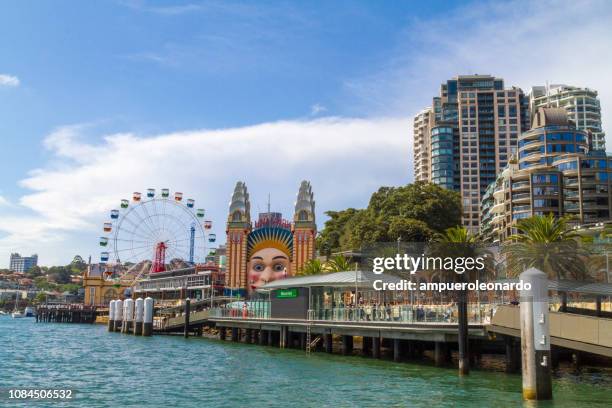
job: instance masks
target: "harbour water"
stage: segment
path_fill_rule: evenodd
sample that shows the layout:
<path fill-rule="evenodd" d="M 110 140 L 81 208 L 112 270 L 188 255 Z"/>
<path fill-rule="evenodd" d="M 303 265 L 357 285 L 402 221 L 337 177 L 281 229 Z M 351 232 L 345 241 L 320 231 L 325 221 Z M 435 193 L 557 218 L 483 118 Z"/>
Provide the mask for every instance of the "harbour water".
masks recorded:
<path fill-rule="evenodd" d="M 126 406 L 133 407 L 327 407 L 409 406 L 414 407 L 508 407 L 517 406 L 570 407 L 612 407 L 612 382 L 609 370 L 585 370 L 575 373 L 569 371 L 557 374 L 554 383 L 555 401 L 535 404 L 523 403 L 521 397 L 521 376 L 497 372 L 473 370 L 469 376 L 461 379 L 454 368 L 442 369 L 422 364 L 396 363 L 360 357 L 346 357 L 316 353 L 308 356 L 303 352 L 199 338 L 186 339 L 176 336 L 138 337 L 107 332 L 104 326 L 75 324 L 35 323 L 33 319 L 12 319 L 8 316 L 0 316 L 0 406 L 20 406 L 16 402 L 7 400 L 7 388 L 74 389 L 74 399 L 61 402 L 39 401 L 21 402 L 22 406 L 110 407 Z"/>

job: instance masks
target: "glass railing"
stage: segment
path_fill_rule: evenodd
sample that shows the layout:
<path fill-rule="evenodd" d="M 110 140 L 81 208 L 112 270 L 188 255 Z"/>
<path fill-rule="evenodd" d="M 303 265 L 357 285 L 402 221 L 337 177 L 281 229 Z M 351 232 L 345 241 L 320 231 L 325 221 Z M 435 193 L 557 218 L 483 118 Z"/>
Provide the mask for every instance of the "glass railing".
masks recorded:
<path fill-rule="evenodd" d="M 441 305 L 383 305 L 345 306 L 313 309 L 308 311 L 308 320 L 319 321 L 356 322 L 364 324 L 372 323 L 399 323 L 408 324 L 431 323 L 458 323 L 458 312 L 456 304 Z M 244 308 L 222 307 L 210 309 L 209 314 L 210 318 L 255 319 L 270 319 L 270 309 L 268 305 L 259 308 L 243 307 Z M 468 322 L 475 324 L 486 324 L 490 322 L 490 318 L 495 308 L 495 304 L 468 304 Z"/>
<path fill-rule="evenodd" d="M 522 193 L 518 194 L 513 194 L 512 196 L 512 200 L 518 200 L 528 198 L 530 198 L 530 193 Z"/>

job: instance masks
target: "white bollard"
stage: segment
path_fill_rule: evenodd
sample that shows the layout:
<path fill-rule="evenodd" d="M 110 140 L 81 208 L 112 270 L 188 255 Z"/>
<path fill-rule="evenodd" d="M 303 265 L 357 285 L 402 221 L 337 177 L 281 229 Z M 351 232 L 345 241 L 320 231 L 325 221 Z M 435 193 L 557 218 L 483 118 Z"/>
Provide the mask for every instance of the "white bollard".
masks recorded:
<path fill-rule="evenodd" d="M 134 327 L 134 335 L 142 335 L 142 326 L 144 310 L 144 300 L 140 297 L 136 299 L 135 304 Z"/>
<path fill-rule="evenodd" d="M 115 304 L 115 300 L 111 300 L 109 303 L 108 325 L 108 331 L 113 331 L 114 329 L 114 324 Z"/>
<path fill-rule="evenodd" d="M 535 268 L 531 268 L 519 275 L 525 286 L 530 285 L 530 290 L 525 289 L 521 290 L 520 307 L 520 318 L 522 353 L 522 380 L 523 398 L 527 400 L 547 400 L 552 399 L 551 358 L 550 347 L 548 281 L 546 274 Z"/>
<path fill-rule="evenodd" d="M 118 299 L 115 303 L 115 331 L 121 331 L 121 329 L 123 322 L 123 301 Z"/>
<path fill-rule="evenodd" d="M 130 333 L 132 329 L 134 312 L 134 301 L 131 299 L 126 299 L 124 302 L 124 324 L 122 330 L 123 333 Z"/>
<path fill-rule="evenodd" d="M 151 336 L 153 329 L 153 319 L 154 303 L 152 298 L 148 297 L 144 300 L 143 328 L 143 336 Z"/>

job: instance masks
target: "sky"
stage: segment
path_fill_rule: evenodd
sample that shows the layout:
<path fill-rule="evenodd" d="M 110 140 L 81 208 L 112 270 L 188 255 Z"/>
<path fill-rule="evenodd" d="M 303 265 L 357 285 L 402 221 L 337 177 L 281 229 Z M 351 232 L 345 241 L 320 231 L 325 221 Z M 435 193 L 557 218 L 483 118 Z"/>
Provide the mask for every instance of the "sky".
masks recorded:
<path fill-rule="evenodd" d="M 98 237 L 110 211 L 133 192 L 166 187 L 192 197 L 214 223 L 213 230 L 223 243 L 229 199 L 237 180 L 246 181 L 251 198 L 253 216 L 266 208 L 269 193 L 272 209 L 290 217 L 300 181 L 310 179 L 315 196 L 318 226 L 322 229 L 326 211 L 366 206 L 372 192 L 382 186 L 404 185 L 412 181 L 412 116 L 431 103 L 441 83 L 459 74 L 490 74 L 504 78 L 506 87 L 563 83 L 597 89 L 601 100 L 604 132 L 612 133 L 612 25 L 612 1 L 399 2 L 357 1 L 252 2 L 182 1 L 123 1 L 87 2 L 61 1 L 3 1 L 0 7 L 0 266 L 7 267 L 10 252 L 38 253 L 40 265 L 68 264 L 74 255 L 99 257 Z"/>

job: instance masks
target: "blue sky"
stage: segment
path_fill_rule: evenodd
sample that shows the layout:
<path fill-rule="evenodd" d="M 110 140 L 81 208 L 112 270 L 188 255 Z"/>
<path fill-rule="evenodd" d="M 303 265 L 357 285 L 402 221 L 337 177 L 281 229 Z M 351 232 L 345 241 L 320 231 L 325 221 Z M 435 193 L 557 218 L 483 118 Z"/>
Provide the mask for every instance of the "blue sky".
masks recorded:
<path fill-rule="evenodd" d="M 370 194 L 380 185 L 397 185 L 411 181 L 411 116 L 429 103 L 444 80 L 461 73 L 491 73 L 525 89 L 548 80 L 599 89 L 604 111 L 604 131 L 612 121 L 612 86 L 606 78 L 612 68 L 609 21 L 612 7 L 606 2 L 410 2 L 342 1 L 298 2 L 248 2 L 44 1 L 38 2 L 4 1 L 0 7 L 0 217 L 0 268 L 8 263 L 8 252 L 39 252 L 42 264 L 67 263 L 76 253 L 97 258 L 99 227 L 118 200 L 139 189 L 169 187 L 191 195 L 208 209 L 218 236 L 223 236 L 227 203 L 235 181 L 246 180 L 256 209 L 263 207 L 270 191 L 274 207 L 288 215 L 301 179 L 312 180 L 321 228 L 324 210 L 366 205 Z"/>

